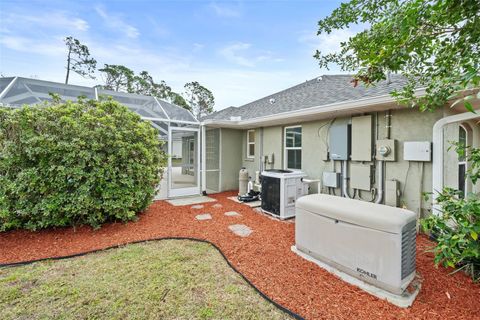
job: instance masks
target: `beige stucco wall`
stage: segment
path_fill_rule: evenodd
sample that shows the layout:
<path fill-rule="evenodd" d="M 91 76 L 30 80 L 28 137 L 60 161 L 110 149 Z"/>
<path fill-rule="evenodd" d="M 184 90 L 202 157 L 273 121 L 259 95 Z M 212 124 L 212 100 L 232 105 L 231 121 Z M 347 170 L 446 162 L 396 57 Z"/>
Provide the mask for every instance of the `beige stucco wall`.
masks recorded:
<path fill-rule="evenodd" d="M 391 126 L 391 139 L 397 140 L 396 149 L 396 162 L 386 162 L 385 180 L 399 180 L 401 193 L 400 205 L 417 212 L 421 209 L 423 215 L 427 214 L 431 208 L 431 202 L 423 200 L 422 193 L 432 193 L 432 162 L 411 162 L 403 160 L 403 141 L 432 141 L 432 130 L 434 123 L 443 117 L 452 114 L 449 110 L 439 109 L 434 112 L 420 112 L 415 110 L 403 108 L 396 108 L 392 111 Z M 263 160 L 263 156 L 273 154 L 274 163 L 265 165 L 265 169 L 284 168 L 283 132 L 285 126 L 274 126 L 255 129 L 255 159 L 247 159 L 246 144 L 247 130 L 222 129 L 225 133 L 222 138 L 224 164 L 222 174 L 228 182 L 223 185 L 223 190 L 238 189 L 238 169 L 243 166 L 248 170 L 250 178 L 255 179 L 255 171 L 259 171 Z M 302 125 L 302 171 L 306 172 L 310 178 L 321 179 L 323 171 L 341 171 L 340 161 L 327 161 L 328 139 L 328 130 L 332 118 L 327 120 L 287 124 L 289 125 Z M 449 151 L 445 150 L 445 182 L 447 186 L 457 187 L 458 176 L 457 167 L 457 157 L 453 150 Z M 372 113 L 374 127 L 373 132 L 374 138 L 382 139 L 386 137 L 386 123 L 385 112 Z M 458 140 L 458 124 L 454 124 L 444 127 L 445 147 L 448 141 Z M 480 147 L 480 125 L 474 121 L 470 122 L 472 146 Z M 480 192 L 480 182 L 475 186 L 471 186 L 471 191 Z M 371 197 L 370 192 L 362 191 L 362 197 L 366 199 Z M 318 192 L 315 184 L 311 186 L 310 193 Z M 340 195 L 341 191 L 337 189 L 335 194 Z M 373 183 L 372 187 L 377 187 L 377 183 Z M 363 163 L 376 164 L 372 161 Z M 374 123 L 378 118 L 378 126 Z M 264 152 L 260 155 L 262 147 Z M 358 162 L 349 161 L 350 164 Z M 374 175 L 377 176 L 378 168 Z M 323 192 L 327 191 L 324 187 Z"/>
<path fill-rule="evenodd" d="M 401 199 L 401 204 L 411 210 L 418 211 L 421 205 L 423 213 L 431 208 L 430 202 L 426 202 L 421 198 L 422 192 L 431 192 L 431 179 L 432 165 L 430 161 L 423 164 L 411 161 L 409 169 L 409 162 L 403 160 L 403 141 L 432 141 L 432 128 L 434 123 L 443 116 L 443 110 L 438 110 L 432 113 L 428 112 L 423 113 L 409 109 L 396 109 L 392 111 L 391 132 L 391 138 L 397 140 L 396 161 L 386 163 L 385 179 L 390 180 L 394 179 L 400 181 L 400 190 L 404 190 Z M 321 178 L 323 171 L 335 171 L 340 172 L 340 162 L 326 161 L 328 146 L 328 128 L 332 119 L 301 123 L 302 127 L 302 171 L 306 172 L 310 178 Z M 283 132 L 284 126 L 256 128 L 256 157 L 252 160 L 246 158 L 246 130 L 242 130 L 242 166 L 246 167 L 252 177 L 260 167 L 260 142 L 263 129 L 263 155 L 274 154 L 274 165 L 267 165 L 267 168 L 283 168 Z M 381 111 L 378 115 L 378 139 L 382 139 L 386 137 L 385 120 L 385 113 Z M 362 191 L 362 198 L 370 198 L 369 192 Z M 312 184 L 310 192 L 317 192 L 317 186 Z M 340 189 L 336 189 L 336 194 L 341 194 Z M 374 138 L 377 133 L 374 127 Z M 377 114 L 373 114 L 374 121 Z M 372 187 L 377 187 L 375 182 Z M 421 178 L 423 170 L 423 180 Z"/>

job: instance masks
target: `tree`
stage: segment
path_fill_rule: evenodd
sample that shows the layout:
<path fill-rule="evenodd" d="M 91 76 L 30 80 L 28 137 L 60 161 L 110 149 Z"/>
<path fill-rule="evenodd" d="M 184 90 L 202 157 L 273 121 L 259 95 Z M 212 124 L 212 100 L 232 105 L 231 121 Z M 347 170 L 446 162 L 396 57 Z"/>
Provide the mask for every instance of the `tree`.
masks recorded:
<path fill-rule="evenodd" d="M 134 72 L 130 69 L 122 65 L 113 65 L 105 64 L 103 68 L 98 70 L 104 74 L 104 88 L 110 90 L 131 92 L 132 88 L 132 83 L 134 76 Z"/>
<path fill-rule="evenodd" d="M 359 81 L 367 85 L 386 79 L 388 73 L 400 73 L 408 79 L 402 91 L 392 93 L 399 101 L 424 110 L 431 110 L 443 105 L 450 99 L 457 97 L 456 103 L 462 102 L 468 110 L 474 111 L 469 101 L 474 96 L 470 94 L 463 99 L 459 99 L 459 92 L 480 86 L 480 2 L 476 0 L 434 0 L 430 1 L 420 0 L 351 0 L 333 11 L 331 15 L 319 21 L 318 35 L 325 33 L 330 34 L 333 30 L 346 29 L 353 25 L 364 24 L 370 26 L 353 36 L 347 42 L 342 42 L 340 50 L 336 53 L 324 54 L 317 50 L 315 56 L 319 61 L 320 67 L 327 67 L 332 63 L 338 64 L 343 71 L 356 71 L 354 83 Z M 423 86 L 427 90 L 424 96 L 416 96 L 415 89 Z"/>
<path fill-rule="evenodd" d="M 95 79 L 93 74 L 96 68 L 97 61 L 91 56 L 89 50 L 87 46 L 80 43 L 80 41 L 70 36 L 63 39 L 68 49 L 67 60 L 67 70 L 66 75 L 65 84 L 68 84 L 70 72 L 71 70 L 84 77 Z"/>
<path fill-rule="evenodd" d="M 128 92 L 133 93 L 145 95 L 152 96 L 162 99 L 166 99 L 170 97 L 172 91 L 170 87 L 166 83 L 163 79 L 160 83 L 156 83 L 151 75 L 147 71 L 143 71 L 138 75 L 134 76 L 132 80 L 132 84 Z"/>
<path fill-rule="evenodd" d="M 170 94 L 170 102 L 174 104 L 190 111 L 192 111 L 191 107 L 190 106 L 184 98 L 179 94 L 172 91 Z"/>
<path fill-rule="evenodd" d="M 215 103 L 214 97 L 211 91 L 199 84 L 198 82 L 194 81 L 184 85 L 186 98 L 195 116 L 199 119 L 203 116 L 213 112 L 213 107 Z"/>

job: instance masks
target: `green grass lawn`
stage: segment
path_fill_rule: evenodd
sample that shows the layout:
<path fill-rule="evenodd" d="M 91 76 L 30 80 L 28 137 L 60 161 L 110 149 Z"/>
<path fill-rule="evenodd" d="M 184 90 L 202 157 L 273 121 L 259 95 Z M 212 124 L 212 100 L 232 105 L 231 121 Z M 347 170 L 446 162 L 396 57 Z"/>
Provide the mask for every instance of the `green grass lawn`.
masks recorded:
<path fill-rule="evenodd" d="M 65 260 L 40 262 L 25 266 L 0 269 L 0 319 L 112 319 L 284 319 L 288 317 L 262 298 L 237 274 L 228 265 L 216 249 L 207 244 L 190 241 L 165 240 L 133 245 Z"/>

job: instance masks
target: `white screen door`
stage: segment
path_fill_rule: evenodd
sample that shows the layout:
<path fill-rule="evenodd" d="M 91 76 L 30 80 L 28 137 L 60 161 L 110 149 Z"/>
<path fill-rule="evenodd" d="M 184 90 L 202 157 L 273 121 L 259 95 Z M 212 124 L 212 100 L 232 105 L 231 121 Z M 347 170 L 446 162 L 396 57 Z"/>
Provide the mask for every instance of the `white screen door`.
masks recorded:
<path fill-rule="evenodd" d="M 192 195 L 198 195 L 200 192 L 200 174 L 199 160 L 200 156 L 199 139 L 199 130 L 190 128 L 170 127 L 169 132 L 168 152 L 169 156 L 169 161 L 168 165 L 169 171 L 168 177 L 169 187 L 168 197 L 174 197 Z"/>

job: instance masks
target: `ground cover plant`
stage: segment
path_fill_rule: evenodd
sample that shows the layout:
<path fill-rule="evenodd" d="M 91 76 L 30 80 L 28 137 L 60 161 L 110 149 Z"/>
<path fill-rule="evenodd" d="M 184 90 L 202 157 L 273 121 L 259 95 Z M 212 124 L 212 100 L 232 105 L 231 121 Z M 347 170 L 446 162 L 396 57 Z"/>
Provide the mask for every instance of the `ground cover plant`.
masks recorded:
<path fill-rule="evenodd" d="M 124 221 L 131 220 L 151 203 L 164 166 L 166 157 L 161 147 L 157 131 L 137 115 L 113 100 L 97 101 L 81 99 L 77 102 L 69 102 L 61 103 L 57 100 L 39 107 L 29 106 L 14 110 L 0 109 L 0 231 L 19 228 L 34 230 L 52 227 L 74 226 L 85 224 L 98 228 L 103 222 L 115 220 Z"/>
<path fill-rule="evenodd" d="M 438 204 L 442 206 L 442 215 L 431 215 L 422 221 L 422 225 L 425 231 L 429 232 L 437 239 L 437 244 L 433 250 L 435 254 L 435 264 L 441 264 L 446 267 L 458 268 L 458 270 L 465 270 L 476 281 L 480 280 L 480 196 L 474 194 L 462 195 L 461 191 L 450 188 L 444 188 L 437 198 Z M 469 162 L 470 168 L 467 173 L 467 178 L 471 180 L 473 184 L 480 180 L 480 149 L 476 148 L 468 147 L 456 144 L 457 152 Z"/>
<path fill-rule="evenodd" d="M 123 247 L 67 260 L 42 262 L 20 267 L 0 269 L 0 319 L 43 319 L 47 318 L 78 319 L 285 319 L 289 317 L 264 300 L 236 273 L 227 264 L 221 255 L 210 244 L 181 240 L 163 240 Z"/>

